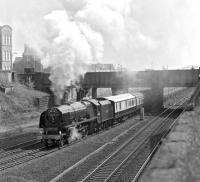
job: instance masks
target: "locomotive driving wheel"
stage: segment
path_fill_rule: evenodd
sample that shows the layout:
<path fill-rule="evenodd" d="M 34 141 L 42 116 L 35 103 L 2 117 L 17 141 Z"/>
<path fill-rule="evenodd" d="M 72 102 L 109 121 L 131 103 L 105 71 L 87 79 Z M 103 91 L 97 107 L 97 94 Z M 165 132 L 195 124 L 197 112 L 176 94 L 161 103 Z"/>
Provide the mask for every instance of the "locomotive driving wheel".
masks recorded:
<path fill-rule="evenodd" d="M 45 138 L 44 143 L 46 148 L 50 147 L 49 146 L 48 140 L 46 139 Z"/>

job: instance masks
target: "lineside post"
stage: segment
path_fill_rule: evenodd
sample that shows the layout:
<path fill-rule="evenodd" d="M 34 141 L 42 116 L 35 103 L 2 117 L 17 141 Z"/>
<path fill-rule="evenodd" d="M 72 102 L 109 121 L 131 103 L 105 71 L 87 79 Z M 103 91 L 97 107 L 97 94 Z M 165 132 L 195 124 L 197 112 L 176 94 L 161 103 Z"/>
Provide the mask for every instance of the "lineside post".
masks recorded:
<path fill-rule="evenodd" d="M 140 120 L 144 120 L 144 107 L 141 107 L 140 110 Z"/>

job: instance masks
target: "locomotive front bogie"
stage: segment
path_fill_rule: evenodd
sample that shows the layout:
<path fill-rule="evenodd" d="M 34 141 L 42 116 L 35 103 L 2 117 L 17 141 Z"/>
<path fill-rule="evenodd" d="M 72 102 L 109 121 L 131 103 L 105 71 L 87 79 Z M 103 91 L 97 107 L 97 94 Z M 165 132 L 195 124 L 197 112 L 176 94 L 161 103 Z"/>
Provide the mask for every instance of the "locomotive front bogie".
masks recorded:
<path fill-rule="evenodd" d="M 50 145 L 57 145 L 61 146 L 65 143 L 67 142 L 68 137 L 70 133 L 70 131 L 66 128 L 44 128 L 42 136 L 42 142 L 44 142 L 46 147 L 48 147 Z"/>
<path fill-rule="evenodd" d="M 42 139 L 44 140 L 48 140 L 46 139 L 51 140 L 59 140 L 60 138 L 60 136 L 62 133 L 59 129 L 55 128 L 44 128 L 44 134 L 43 132 Z"/>

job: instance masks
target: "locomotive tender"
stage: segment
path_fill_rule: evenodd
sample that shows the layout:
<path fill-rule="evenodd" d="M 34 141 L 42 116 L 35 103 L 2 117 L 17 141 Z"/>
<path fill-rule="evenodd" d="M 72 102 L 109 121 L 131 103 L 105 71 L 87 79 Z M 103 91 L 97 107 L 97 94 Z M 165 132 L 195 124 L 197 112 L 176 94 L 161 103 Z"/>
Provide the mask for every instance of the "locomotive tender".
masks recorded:
<path fill-rule="evenodd" d="M 143 106 L 144 99 L 143 94 L 139 93 L 135 93 L 134 96 L 128 93 L 114 96 L 100 98 L 94 99 L 85 99 L 79 102 L 75 102 L 71 104 L 62 105 L 57 107 L 50 108 L 45 111 L 41 114 L 39 124 L 39 128 L 42 128 L 42 140 L 47 148 L 51 144 L 57 144 L 61 146 L 68 142 L 72 135 L 72 132 L 76 130 L 80 134 L 83 136 L 94 133 L 113 125 L 114 123 L 123 121 L 131 116 Z"/>

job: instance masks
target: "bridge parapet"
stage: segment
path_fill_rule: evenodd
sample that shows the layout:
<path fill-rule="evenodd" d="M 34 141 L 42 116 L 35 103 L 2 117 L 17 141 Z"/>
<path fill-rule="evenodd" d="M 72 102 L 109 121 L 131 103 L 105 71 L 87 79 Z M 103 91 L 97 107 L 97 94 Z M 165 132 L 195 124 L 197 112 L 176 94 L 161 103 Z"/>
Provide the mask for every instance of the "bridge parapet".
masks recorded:
<path fill-rule="evenodd" d="M 196 85 L 199 79 L 200 71 L 199 69 L 193 69 L 189 70 L 162 70 L 150 71 L 128 72 L 88 72 L 85 74 L 83 87 L 88 88 L 120 88 L 141 87 L 150 87 L 155 83 L 161 85 L 163 85 L 163 87 L 192 87 Z"/>

